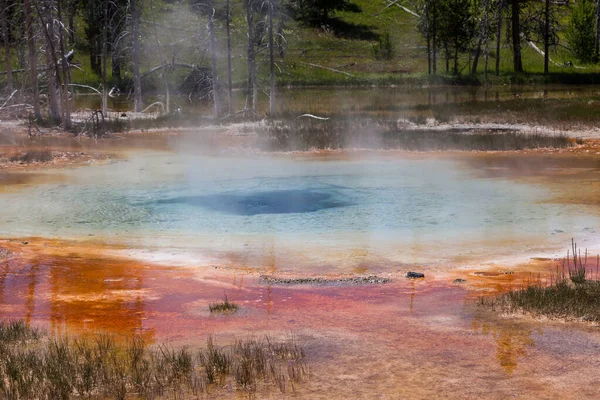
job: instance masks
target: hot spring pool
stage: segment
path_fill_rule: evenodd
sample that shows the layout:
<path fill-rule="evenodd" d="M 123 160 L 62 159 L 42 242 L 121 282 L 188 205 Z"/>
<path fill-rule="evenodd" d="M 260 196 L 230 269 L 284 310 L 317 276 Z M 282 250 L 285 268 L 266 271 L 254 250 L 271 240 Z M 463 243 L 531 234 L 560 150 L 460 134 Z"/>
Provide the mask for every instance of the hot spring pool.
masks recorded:
<path fill-rule="evenodd" d="M 0 194 L 0 235 L 7 237 L 38 236 L 71 239 L 88 239 L 130 246 L 132 255 L 160 261 L 206 264 L 229 261 L 248 266 L 264 266 L 342 271 L 357 267 L 390 268 L 403 264 L 426 263 L 439 266 L 497 260 L 564 249 L 573 235 L 591 234 L 598 220 L 573 206 L 542 203 L 550 195 L 544 187 L 520 184 L 508 180 L 478 178 L 456 161 L 432 156 L 384 155 L 319 157 L 307 155 L 197 155 L 189 153 L 140 152 L 132 154 L 129 159 L 101 165 L 62 171 L 63 179 Z"/>

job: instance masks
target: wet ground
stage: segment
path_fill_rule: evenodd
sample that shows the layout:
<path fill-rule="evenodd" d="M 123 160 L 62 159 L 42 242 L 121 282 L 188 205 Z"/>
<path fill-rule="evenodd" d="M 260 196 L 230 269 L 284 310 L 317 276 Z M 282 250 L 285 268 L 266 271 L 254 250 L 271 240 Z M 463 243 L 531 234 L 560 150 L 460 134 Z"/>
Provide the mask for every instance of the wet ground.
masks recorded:
<path fill-rule="evenodd" d="M 600 337 L 595 326 L 492 315 L 476 306 L 476 297 L 514 288 L 531 279 L 549 279 L 572 237 L 596 254 L 598 160 L 596 147 L 582 147 L 573 152 L 445 153 L 430 155 L 389 152 L 361 155 L 351 152 L 321 152 L 292 155 L 250 156 L 253 168 L 275 159 L 282 188 L 268 188 L 274 177 L 264 173 L 249 177 L 253 187 L 242 196 L 238 189 L 189 191 L 187 186 L 171 188 L 173 179 L 203 183 L 211 173 L 215 181 L 226 182 L 220 174 L 240 174 L 233 163 L 219 151 L 223 139 L 210 133 L 209 163 L 186 163 L 194 158 L 186 154 L 183 171 L 167 161 L 182 144 L 163 134 L 154 137 L 127 137 L 111 142 L 82 142 L 86 150 L 112 154 L 111 160 L 89 166 L 73 165 L 65 169 L 6 170 L 0 200 L 4 202 L 3 237 L 0 246 L 0 314 L 6 318 L 22 318 L 56 333 L 111 332 L 124 335 L 138 333 L 155 343 L 201 344 L 208 335 L 215 334 L 219 343 L 228 344 L 235 338 L 268 333 L 281 339 L 293 333 L 306 350 L 311 378 L 297 389 L 299 398 L 531 398 L 594 398 L 600 387 L 594 375 L 600 365 Z M 531 211 L 537 220 L 505 224 L 499 234 L 475 224 L 475 233 L 431 241 L 422 239 L 438 233 L 416 234 L 410 245 L 386 246 L 386 234 L 375 240 L 378 230 L 352 236 L 343 230 L 329 237 L 322 232 L 345 226 L 346 217 L 333 217 L 324 231 L 315 234 L 312 226 L 293 226 L 293 230 L 309 229 L 300 244 L 281 245 L 284 233 L 270 220 L 270 239 L 249 230 L 248 236 L 261 236 L 261 240 L 224 246 L 220 251 L 205 252 L 231 240 L 230 232 L 203 247 L 202 240 L 215 238 L 214 230 L 199 234 L 196 226 L 194 251 L 185 248 L 188 237 L 158 230 L 165 222 L 153 219 L 143 229 L 156 228 L 147 238 L 121 228 L 132 221 L 113 217 L 124 213 L 128 195 L 151 209 L 169 207 L 169 213 L 220 215 L 230 229 L 252 229 L 251 218 L 285 218 L 301 213 L 309 218 L 320 213 L 347 211 L 355 203 L 363 204 L 360 196 L 336 193 L 322 186 L 336 168 L 358 165 L 352 173 L 364 192 L 388 185 L 373 180 L 365 164 L 379 177 L 383 168 L 393 175 L 399 159 L 415 168 L 412 187 L 444 186 L 450 178 L 462 177 L 463 189 L 456 197 L 471 192 L 476 200 L 468 206 L 465 215 L 483 202 L 505 204 L 491 207 L 504 218 L 514 209 Z M 262 274 L 281 278 L 316 277 L 331 280 L 373 275 L 392 280 L 380 285 L 278 285 L 259 279 Z M 282 187 L 298 186 L 285 171 L 288 164 L 323 167 L 330 174 L 312 171 L 322 185 L 301 190 Z M 83 231 L 68 228 L 71 215 L 84 215 L 89 210 L 105 218 L 109 231 L 88 224 Z M 241 307 L 237 315 L 210 315 L 207 305 L 226 296 Z M 160 191 L 165 188 L 176 194 L 154 198 L 141 195 L 134 183 Z M 362 246 L 328 246 L 325 251 L 318 244 L 358 239 Z M 412 269 L 425 273 L 425 279 L 409 280 L 403 276 Z M 44 220 L 55 208 L 65 210 L 61 219 Z M 97 196 L 99 187 L 119 193 L 114 197 Z M 393 204 L 403 194 L 401 189 L 384 204 Z M 71 190 L 69 208 L 59 203 Z M 379 218 L 385 222 L 391 214 L 383 213 Z M 286 200 L 295 199 L 292 209 Z"/>
<path fill-rule="evenodd" d="M 294 335 L 307 352 L 311 378 L 297 389 L 302 398 L 508 398 L 591 398 L 600 390 L 594 372 L 600 365 L 600 339 L 595 326 L 555 323 L 541 323 L 527 319 L 494 317 L 476 305 L 475 297 L 493 288 L 503 290 L 517 286 L 532 274 L 549 272 L 552 261 L 513 267 L 514 273 L 506 274 L 504 270 L 456 271 L 446 274 L 427 274 L 425 279 L 411 280 L 404 278 L 405 270 L 385 275 L 393 282 L 378 285 L 294 286 L 263 284 L 259 278 L 260 272 L 232 268 L 228 269 L 177 267 L 150 265 L 125 258 L 107 256 L 104 246 L 30 238 L 26 244 L 18 241 L 3 241 L 0 246 L 8 250 L 0 276 L 0 312 L 6 318 L 24 318 L 34 324 L 48 327 L 53 332 L 85 333 L 107 331 L 123 335 L 138 333 L 151 342 L 198 345 L 210 334 L 215 334 L 219 343 L 225 345 L 237 338 L 268 333 L 278 339 Z M 241 308 L 237 314 L 215 316 L 208 313 L 208 304 L 226 295 Z M 262 272 L 278 273 L 266 265 Z M 463 283 L 453 283 L 456 276 L 465 279 Z"/>

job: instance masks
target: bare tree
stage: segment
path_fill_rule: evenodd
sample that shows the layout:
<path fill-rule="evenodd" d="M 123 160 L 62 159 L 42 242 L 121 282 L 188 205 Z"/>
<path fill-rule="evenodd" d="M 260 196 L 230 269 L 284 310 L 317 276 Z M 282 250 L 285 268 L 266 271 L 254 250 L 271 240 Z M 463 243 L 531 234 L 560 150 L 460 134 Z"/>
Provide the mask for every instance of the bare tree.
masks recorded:
<path fill-rule="evenodd" d="M 514 72 L 523 72 L 522 58 L 521 51 L 521 38 L 520 15 L 520 0 L 511 0 L 511 26 L 512 36 L 513 56 L 513 60 Z"/>
<path fill-rule="evenodd" d="M 215 9 L 214 11 L 212 0 L 207 0 L 208 16 L 208 29 L 210 45 L 211 61 L 211 70 L 213 90 L 213 95 L 214 111 L 215 117 L 219 117 L 222 113 L 221 108 L 220 87 L 217 70 L 217 59 L 216 36 L 214 24 L 214 17 Z"/>
<path fill-rule="evenodd" d="M 596 8 L 595 13 L 596 11 L 595 19 L 596 17 L 595 24 L 595 58 L 596 62 L 600 61 L 600 0 L 596 0 Z"/>
<path fill-rule="evenodd" d="M 102 79 L 103 83 L 102 98 L 102 112 L 105 117 L 107 115 L 108 107 L 108 83 L 107 70 L 108 48 L 108 40 L 109 18 L 109 0 L 103 0 L 103 20 L 104 22 L 102 32 Z"/>
<path fill-rule="evenodd" d="M 432 72 L 431 45 L 431 36 L 429 19 L 430 17 L 430 0 L 426 0 L 424 10 L 424 24 L 423 28 L 425 32 L 426 38 L 427 54 L 428 68 L 428 72 L 429 76 Z"/>
<path fill-rule="evenodd" d="M 134 95 L 134 112 L 142 112 L 142 92 L 139 65 L 140 48 L 139 37 L 140 32 L 139 27 L 140 18 L 139 11 L 137 7 L 137 0 L 130 0 L 130 10 L 132 25 L 132 55 L 133 73 Z"/>
<path fill-rule="evenodd" d="M 53 0 L 45 1 L 40 9 L 36 0 L 34 0 L 42 26 L 46 43 L 45 50 L 45 54 L 47 65 L 46 73 L 48 89 L 48 112 L 50 119 L 57 123 L 61 121 L 61 114 L 59 102 L 59 97 L 57 90 L 60 79 L 60 75 L 58 71 L 57 59 L 55 49 L 54 17 L 52 12 L 53 4 Z"/>
<path fill-rule="evenodd" d="M 269 105 L 269 112 L 270 116 L 274 116 L 276 109 L 276 97 L 275 74 L 274 49 L 273 26 L 273 18 L 274 0 L 269 0 L 268 5 L 268 34 L 269 56 L 270 84 L 270 90 L 269 94 L 270 98 Z"/>
<path fill-rule="evenodd" d="M 37 74 L 38 74 L 37 67 L 36 49 L 35 36 L 33 30 L 33 17 L 32 15 L 33 11 L 31 5 L 31 0 L 23 0 L 23 5 L 25 16 L 25 21 L 26 31 L 29 53 L 29 67 L 32 91 L 32 100 L 34 111 L 34 116 L 37 120 L 42 118 L 41 112 L 38 81 Z"/>
<path fill-rule="evenodd" d="M 4 47 L 6 68 L 7 82 L 7 89 L 9 94 L 12 94 L 13 90 L 13 75 L 11 57 L 10 35 L 9 24 L 9 18 L 10 12 L 9 8 L 10 6 L 6 0 L 4 0 L 0 3 L 1 5 L 1 10 L 0 21 L 3 41 Z"/>
<path fill-rule="evenodd" d="M 65 129 L 71 129 L 72 122 L 71 119 L 71 115 L 69 93 L 69 86 L 71 82 L 70 67 L 68 57 L 65 51 L 65 46 L 64 29 L 59 29 L 59 45 L 63 78 L 63 82 L 61 96 L 63 100 L 63 118 Z M 58 11 L 58 20 L 62 22 L 62 0 L 58 0 L 57 13 Z M 62 28 L 62 23 L 60 25 Z"/>
<path fill-rule="evenodd" d="M 487 46 L 488 37 L 489 35 L 488 31 L 489 23 L 488 19 L 489 7 L 489 0 L 484 0 L 483 6 L 484 10 L 483 18 L 482 18 L 477 46 L 472 66 L 471 74 L 475 74 L 477 71 L 478 63 L 482 50 L 482 45 Z M 487 74 L 487 61 L 486 64 L 486 69 L 485 73 Z"/>
<path fill-rule="evenodd" d="M 154 33 L 157 49 L 163 56 L 163 62 L 161 74 L 165 88 L 166 104 L 166 114 L 170 113 L 170 93 L 168 79 L 168 74 L 169 63 L 167 59 L 165 50 L 162 45 L 158 32 L 155 12 L 154 7 L 154 1 L 151 1 L 151 7 L 153 22 L 153 27 Z"/>
<path fill-rule="evenodd" d="M 68 40 L 68 44 L 72 46 L 75 44 L 75 36 L 76 32 L 75 27 L 75 17 L 77 10 L 77 0 L 70 0 L 67 7 L 68 15 L 68 31 L 69 35 Z"/>
<path fill-rule="evenodd" d="M 438 40 L 437 29 L 437 0 L 432 0 L 433 5 L 431 10 L 433 15 L 431 38 L 432 38 L 432 73 L 435 75 L 437 72 L 437 51 L 438 45 L 437 38 Z"/>
<path fill-rule="evenodd" d="M 245 0 L 248 43 L 247 52 L 247 88 L 245 110 L 247 111 L 251 110 L 255 113 L 257 109 L 256 104 L 257 87 L 256 82 L 256 66 L 255 62 L 256 56 L 254 42 L 255 41 L 254 36 L 254 0 Z"/>
<path fill-rule="evenodd" d="M 503 18 L 504 0 L 499 0 L 497 6 L 497 20 L 496 43 L 496 53 L 495 68 L 495 72 L 496 76 L 499 76 L 500 68 L 500 60 L 501 40 L 502 26 Z"/>
<path fill-rule="evenodd" d="M 545 0 L 545 10 L 544 14 L 545 19 L 544 28 L 544 74 L 548 76 L 549 70 L 549 56 L 550 34 L 550 0 Z"/>
<path fill-rule="evenodd" d="M 234 109 L 232 89 L 232 72 L 231 49 L 231 44 L 230 23 L 231 19 L 230 0 L 226 0 L 226 25 L 227 47 L 227 57 L 228 79 L 228 111 L 230 116 L 234 113 Z"/>

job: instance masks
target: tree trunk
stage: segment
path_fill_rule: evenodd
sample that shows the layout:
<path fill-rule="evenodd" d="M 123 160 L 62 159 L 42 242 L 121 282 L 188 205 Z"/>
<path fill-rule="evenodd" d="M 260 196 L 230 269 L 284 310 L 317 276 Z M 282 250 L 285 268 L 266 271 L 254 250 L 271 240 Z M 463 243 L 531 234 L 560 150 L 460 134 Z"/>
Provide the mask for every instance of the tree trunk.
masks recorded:
<path fill-rule="evenodd" d="M 251 109 L 256 112 L 254 96 L 254 91 L 255 83 L 254 78 L 255 64 L 254 41 L 254 30 L 253 23 L 252 0 L 246 0 L 246 19 L 248 32 L 247 65 L 247 89 L 245 110 L 249 110 Z"/>
<path fill-rule="evenodd" d="M 151 1 L 151 6 L 153 22 L 153 26 L 156 44 L 158 50 L 163 56 L 163 66 L 161 75 L 165 88 L 166 105 L 165 110 L 168 115 L 170 112 L 170 90 L 168 80 L 168 61 L 165 55 L 164 49 L 160 41 L 159 35 L 157 30 L 157 26 L 154 7 L 154 3 L 155 2 Z"/>
<path fill-rule="evenodd" d="M 68 4 L 68 26 L 69 38 L 68 42 L 71 47 L 75 44 L 75 31 L 74 20 L 76 12 L 75 0 L 70 0 Z"/>
<path fill-rule="evenodd" d="M 450 54 L 447 42 L 444 42 L 444 46 L 445 64 L 445 72 L 448 73 L 450 69 L 449 64 L 450 58 Z"/>
<path fill-rule="evenodd" d="M 426 24 L 425 29 L 426 35 L 427 51 L 428 73 L 430 76 L 432 72 L 431 47 L 431 37 L 429 21 L 430 16 L 429 13 L 429 1 L 431 0 L 427 0 L 425 6 L 425 18 Z"/>
<path fill-rule="evenodd" d="M 226 0 L 226 26 L 227 46 L 227 50 L 228 84 L 228 111 L 230 116 L 234 113 L 234 109 L 232 89 L 232 72 L 231 49 L 230 21 L 231 17 L 230 10 L 230 0 Z"/>
<path fill-rule="evenodd" d="M 214 26 L 213 16 L 214 12 L 212 4 L 212 0 L 208 0 L 208 25 L 210 41 L 211 63 L 211 69 L 213 92 L 214 113 L 216 118 L 221 117 L 221 109 L 220 88 L 217 71 L 217 60 L 216 37 Z"/>
<path fill-rule="evenodd" d="M 61 116 L 58 94 L 58 82 L 60 82 L 60 77 L 54 42 L 54 18 L 52 14 L 52 1 L 47 1 L 42 4 L 42 11 L 36 4 L 44 33 L 46 45 L 45 55 L 48 69 L 46 70 L 48 90 L 48 100 L 49 98 L 48 109 L 49 117 L 55 122 L 60 122 Z M 41 12 L 45 17 L 42 18 Z"/>
<path fill-rule="evenodd" d="M 453 71 L 454 75 L 458 75 L 458 48 L 459 46 L 457 41 L 455 41 L 454 46 L 454 64 Z"/>
<path fill-rule="evenodd" d="M 488 71 L 489 49 L 489 10 L 490 0 L 485 0 L 484 23 L 484 50 L 485 58 L 484 77 L 486 84 L 488 77 Z M 487 90 L 486 93 L 487 95 Z"/>
<path fill-rule="evenodd" d="M 522 60 L 521 51 L 521 40 L 520 35 L 521 31 L 520 26 L 520 0 L 511 0 L 512 39 L 513 51 L 513 58 L 514 72 L 518 73 L 523 72 Z"/>
<path fill-rule="evenodd" d="M 137 0 L 130 0 L 130 8 L 132 23 L 132 55 L 133 73 L 134 95 L 134 110 L 137 114 L 142 111 L 142 94 L 141 81 L 139 67 L 140 46 L 139 41 L 139 25 L 140 17 L 137 8 Z"/>
<path fill-rule="evenodd" d="M 499 76 L 500 64 L 501 37 L 502 27 L 503 17 L 502 19 L 503 5 L 504 7 L 503 1 L 500 1 L 498 8 L 497 26 L 496 39 L 496 53 L 495 68 L 495 72 L 496 76 Z"/>
<path fill-rule="evenodd" d="M 488 7 L 489 1 L 485 0 L 484 7 L 484 16 L 482 20 L 479 38 L 472 66 L 471 73 L 476 75 L 478 64 L 482 49 L 482 45 L 484 41 L 487 43 L 488 29 Z"/>
<path fill-rule="evenodd" d="M 276 99 L 275 76 L 274 49 L 273 48 L 273 0 L 269 0 L 268 17 L 268 30 L 269 52 L 270 78 L 270 90 L 269 113 L 272 118 L 275 114 L 276 108 Z"/>
<path fill-rule="evenodd" d="M 438 0 L 432 0 L 433 2 L 433 11 L 432 9 L 433 14 L 432 31 L 433 53 L 432 59 L 433 67 L 433 74 L 435 75 L 437 72 L 437 12 L 436 1 Z"/>
<path fill-rule="evenodd" d="M 549 22 L 550 4 L 550 0 L 545 0 L 545 14 L 544 37 L 544 74 L 548 76 L 549 70 Z"/>
<path fill-rule="evenodd" d="M 471 70 L 471 74 L 476 74 L 477 72 L 478 64 L 482 48 L 483 37 L 479 37 L 474 58 Z"/>
<path fill-rule="evenodd" d="M 111 54 L 112 68 L 112 78 L 119 82 L 121 81 L 121 58 L 117 51 L 113 50 Z"/>
<path fill-rule="evenodd" d="M 94 41 L 95 45 L 94 49 L 94 53 L 93 55 L 95 59 L 94 62 L 94 73 L 98 75 L 98 76 L 102 76 L 103 54 L 103 50 L 105 41 L 103 39 L 104 34 L 102 34 L 97 37 Z M 104 33 L 104 27 L 102 31 Z"/>
<path fill-rule="evenodd" d="M 102 112 L 105 117 L 107 116 L 108 106 L 107 108 L 108 94 L 107 66 L 108 52 L 108 25 L 109 21 L 108 16 L 109 0 L 104 0 L 104 9 L 103 11 L 104 21 L 102 33 L 102 79 L 103 83 L 102 98 Z"/>
<path fill-rule="evenodd" d="M 23 0 L 23 3 L 26 21 L 26 29 L 29 52 L 29 66 L 31 77 L 31 82 L 33 99 L 32 99 L 34 110 L 34 117 L 37 119 L 41 119 L 41 113 L 38 82 L 37 75 L 37 68 L 36 47 L 32 24 L 32 15 L 31 0 Z"/>
<path fill-rule="evenodd" d="M 7 89 L 10 96 L 13 91 L 13 78 L 11 57 L 10 50 L 10 38 L 7 19 L 8 19 L 7 2 L 2 0 L 2 7 L 1 24 L 4 47 L 6 68 L 7 82 Z"/>
<path fill-rule="evenodd" d="M 63 82 L 61 94 L 63 106 L 64 116 L 63 120 L 65 129 L 70 130 L 72 123 L 71 118 L 69 94 L 70 73 L 68 62 L 66 58 L 64 39 L 64 30 L 59 30 L 59 41 L 61 61 L 62 66 Z M 62 0 L 58 0 L 58 19 L 61 24 L 62 22 L 62 8 L 61 6 Z"/>
<path fill-rule="evenodd" d="M 61 120 L 59 103 L 57 91 L 57 84 L 56 77 L 52 69 L 54 69 L 53 51 L 53 47 L 50 42 L 52 39 L 53 32 L 52 28 L 49 28 L 50 30 L 49 34 L 51 35 L 46 41 L 46 60 L 48 67 L 46 72 L 48 89 L 48 100 L 49 98 L 48 109 L 49 116 L 54 122 L 58 122 Z M 51 21 L 51 17 L 47 20 Z M 53 25 L 49 24 L 50 27 Z"/>
<path fill-rule="evenodd" d="M 600 0 L 596 0 L 596 13 L 595 18 L 596 16 L 595 27 L 595 62 L 598 62 L 600 59 Z"/>

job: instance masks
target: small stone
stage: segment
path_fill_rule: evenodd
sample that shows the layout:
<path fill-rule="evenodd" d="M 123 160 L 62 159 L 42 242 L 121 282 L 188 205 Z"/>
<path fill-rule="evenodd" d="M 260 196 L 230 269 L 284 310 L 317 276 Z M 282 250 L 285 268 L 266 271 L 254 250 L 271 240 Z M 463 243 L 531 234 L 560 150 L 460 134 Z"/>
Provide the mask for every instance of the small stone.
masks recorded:
<path fill-rule="evenodd" d="M 454 280 L 453 283 L 456 284 L 461 284 L 467 282 L 465 279 L 458 278 Z"/>
<path fill-rule="evenodd" d="M 21 242 L 23 245 L 27 245 L 28 243 L 28 241 L 23 241 Z"/>
<path fill-rule="evenodd" d="M 413 279 L 424 278 L 424 274 L 422 273 L 409 271 L 405 276 L 406 278 Z"/>

